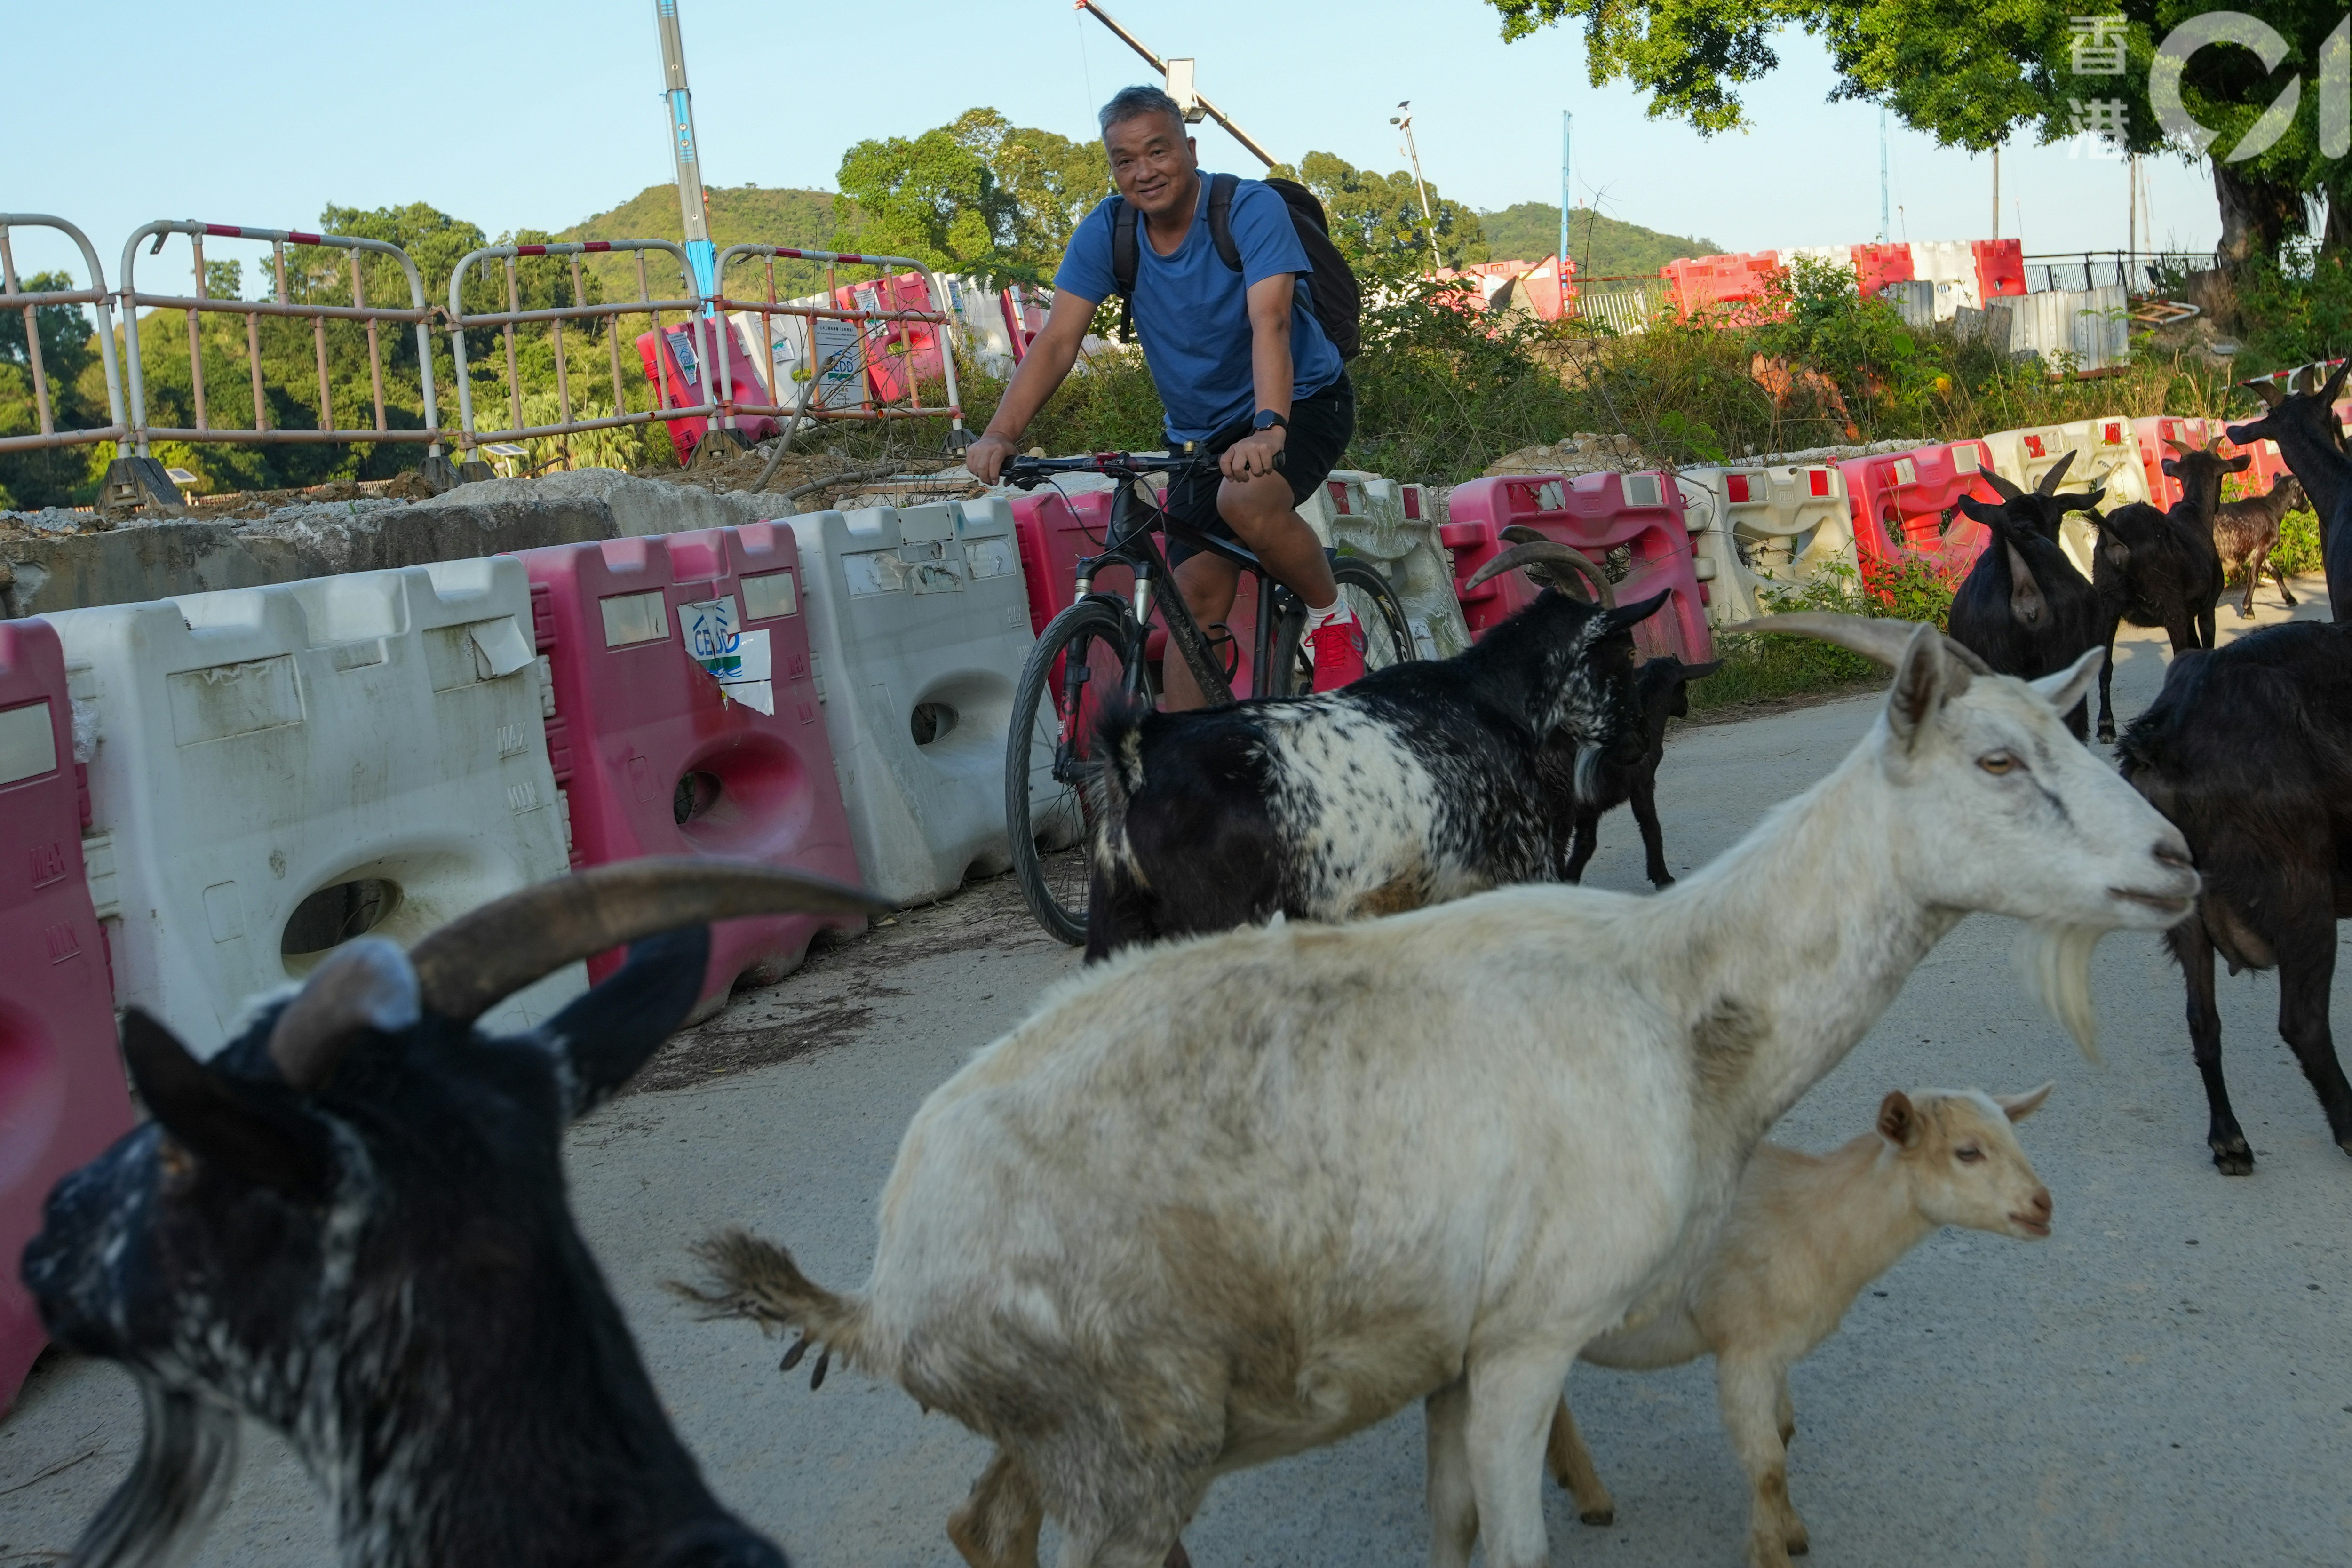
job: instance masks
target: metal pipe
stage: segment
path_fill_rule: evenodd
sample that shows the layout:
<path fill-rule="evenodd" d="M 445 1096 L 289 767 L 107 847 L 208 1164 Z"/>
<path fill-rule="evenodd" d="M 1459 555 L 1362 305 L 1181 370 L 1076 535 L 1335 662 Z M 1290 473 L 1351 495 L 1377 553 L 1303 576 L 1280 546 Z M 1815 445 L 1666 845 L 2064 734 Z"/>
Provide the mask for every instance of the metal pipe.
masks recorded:
<path fill-rule="evenodd" d="M 707 211 L 692 114 L 677 0 L 656 0 L 656 21 L 662 52 L 670 142 L 681 208 L 686 253 L 691 265 L 691 276 L 704 297 L 717 292 L 715 258 L 707 222 Z"/>
<path fill-rule="evenodd" d="M 1076 8 L 1092 15 L 1154 68 L 1165 80 L 1167 63 L 1143 44 L 1092 0 L 1076 0 Z M 1193 100 L 1202 111 L 1223 129 L 1271 171 L 1278 162 L 1203 95 L 1195 90 Z"/>

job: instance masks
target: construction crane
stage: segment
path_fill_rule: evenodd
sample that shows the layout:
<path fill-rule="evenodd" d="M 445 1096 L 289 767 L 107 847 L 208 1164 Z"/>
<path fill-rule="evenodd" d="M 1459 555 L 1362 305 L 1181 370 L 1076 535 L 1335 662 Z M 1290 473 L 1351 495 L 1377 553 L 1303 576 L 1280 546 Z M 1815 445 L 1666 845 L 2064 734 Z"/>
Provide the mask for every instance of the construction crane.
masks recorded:
<path fill-rule="evenodd" d="M 1193 59 L 1163 60 L 1092 0 L 1076 0 L 1075 9 L 1090 14 L 1137 53 L 1161 75 L 1171 97 L 1176 100 L 1188 123 L 1196 123 L 1202 116 L 1213 121 L 1270 170 L 1278 161 L 1194 88 Z"/>

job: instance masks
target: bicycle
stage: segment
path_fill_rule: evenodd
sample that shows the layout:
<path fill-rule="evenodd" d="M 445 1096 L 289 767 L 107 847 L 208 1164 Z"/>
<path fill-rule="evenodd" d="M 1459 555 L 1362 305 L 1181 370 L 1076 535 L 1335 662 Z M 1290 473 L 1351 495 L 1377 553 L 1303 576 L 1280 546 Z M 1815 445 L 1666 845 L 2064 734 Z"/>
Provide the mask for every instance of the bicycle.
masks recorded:
<path fill-rule="evenodd" d="M 1087 852 L 1101 801 L 1096 784 L 1102 763 L 1090 754 L 1098 717 L 1110 701 L 1157 703 L 1158 669 L 1147 652 L 1154 628 L 1181 654 L 1211 707 L 1231 702 L 1238 656 L 1230 635 L 1213 640 L 1187 608 L 1154 533 L 1160 531 L 1230 562 L 1258 581 L 1251 692 L 1280 698 L 1310 689 L 1312 668 L 1303 651 L 1305 602 L 1269 576 L 1255 553 L 1240 543 L 1197 531 L 1170 517 L 1145 481 L 1153 473 L 1175 479 L 1219 460 L 1207 453 L 1163 456 L 1114 452 L 1065 459 L 1015 458 L 1006 464 L 1003 481 L 1031 490 L 1064 473 L 1100 473 L 1117 480 L 1102 551 L 1076 562 L 1074 602 L 1048 622 L 1026 660 L 1014 700 L 1008 736 L 1005 799 L 1013 867 L 1030 910 L 1048 932 L 1075 946 L 1086 939 L 1089 875 Z M 1335 556 L 1332 568 L 1342 595 L 1365 629 L 1367 672 L 1416 657 L 1408 622 L 1383 576 L 1364 561 Z M 1094 580 L 1106 567 L 1125 567 L 1134 575 L 1130 596 L 1095 592 Z"/>

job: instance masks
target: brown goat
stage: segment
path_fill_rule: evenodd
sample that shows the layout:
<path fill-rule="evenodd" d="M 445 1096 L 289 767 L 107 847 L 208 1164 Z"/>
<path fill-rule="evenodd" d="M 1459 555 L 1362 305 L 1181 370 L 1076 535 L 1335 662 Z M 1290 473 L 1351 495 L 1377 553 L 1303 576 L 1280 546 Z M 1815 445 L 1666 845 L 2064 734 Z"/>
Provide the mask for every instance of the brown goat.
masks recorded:
<path fill-rule="evenodd" d="M 2220 504 L 2214 512 L 2214 543 L 2226 574 L 2242 571 L 2245 587 L 2237 612 L 2242 619 L 2252 617 L 2253 595 L 2265 563 L 2273 574 L 2284 605 L 2292 608 L 2298 602 L 2289 587 L 2285 572 L 2268 557 L 2279 540 L 2284 517 L 2289 511 L 2309 509 L 2310 503 L 2298 481 L 2291 475 L 2281 476 L 2267 493 Z"/>

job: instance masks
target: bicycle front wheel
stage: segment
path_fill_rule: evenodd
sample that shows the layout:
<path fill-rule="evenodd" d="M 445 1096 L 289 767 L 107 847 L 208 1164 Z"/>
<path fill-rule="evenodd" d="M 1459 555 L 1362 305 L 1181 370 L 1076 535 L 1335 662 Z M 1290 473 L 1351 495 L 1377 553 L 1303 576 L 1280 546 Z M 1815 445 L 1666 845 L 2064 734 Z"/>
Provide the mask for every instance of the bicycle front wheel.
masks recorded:
<path fill-rule="evenodd" d="M 1366 635 L 1366 674 L 1419 657 L 1407 620 L 1384 575 L 1361 559 L 1342 557 L 1334 563 L 1333 571 L 1342 602 L 1353 610 Z M 1277 689 L 1273 695 L 1303 695 L 1312 689 L 1313 667 L 1303 647 L 1304 609 L 1290 594 L 1291 606 L 1277 624 L 1274 666 Z"/>
<path fill-rule="evenodd" d="M 1084 942 L 1088 917 L 1091 839 L 1101 804 L 1100 760 L 1092 754 L 1097 722 L 1105 709 L 1126 692 L 1130 661 L 1139 657 L 1143 639 L 1130 615 L 1117 601 L 1093 595 L 1059 612 L 1040 636 L 1024 664 L 1011 718 L 1006 764 L 1007 825 L 1013 871 L 1032 912 L 1047 931 L 1072 946 Z"/>

